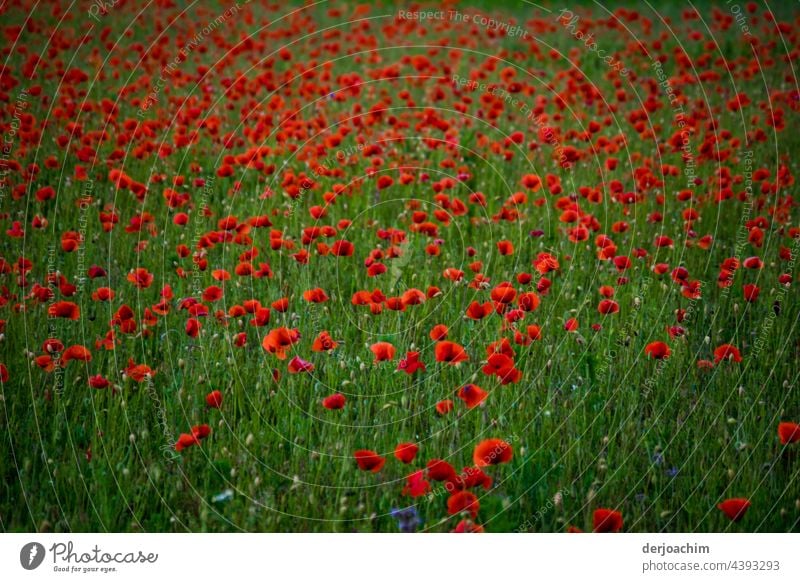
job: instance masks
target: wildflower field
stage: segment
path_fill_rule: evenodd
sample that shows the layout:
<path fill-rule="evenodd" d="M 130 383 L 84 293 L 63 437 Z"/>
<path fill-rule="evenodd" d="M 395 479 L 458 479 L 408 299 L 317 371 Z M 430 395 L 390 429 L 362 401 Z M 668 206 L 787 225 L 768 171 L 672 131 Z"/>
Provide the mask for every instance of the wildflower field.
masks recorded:
<path fill-rule="evenodd" d="M 0 530 L 52 532 L 400 532 L 800 532 L 800 351 L 798 155 L 800 13 L 795 4 L 774 2 L 439 2 L 171 2 L 22 0 L 0 4 L 0 152 Z"/>

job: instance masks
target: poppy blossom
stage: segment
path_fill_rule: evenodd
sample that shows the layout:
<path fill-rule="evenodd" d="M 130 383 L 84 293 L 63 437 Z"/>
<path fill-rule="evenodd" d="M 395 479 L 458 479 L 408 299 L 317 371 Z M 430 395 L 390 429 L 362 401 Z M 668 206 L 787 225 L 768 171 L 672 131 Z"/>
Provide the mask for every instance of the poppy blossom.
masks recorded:
<path fill-rule="evenodd" d="M 462 488 L 468 489 L 470 488 L 481 487 L 487 491 L 491 486 L 493 481 L 480 467 L 472 466 L 470 467 L 466 467 L 458 476 L 458 485 Z"/>
<path fill-rule="evenodd" d="M 478 303 L 477 301 L 473 301 L 468 305 L 466 312 L 466 317 L 473 320 L 480 320 L 491 314 L 494 310 L 493 304 L 490 301 L 483 304 Z M 439 340 L 444 338 L 435 338 Z"/>
<path fill-rule="evenodd" d="M 602 315 L 606 315 L 613 314 L 619 312 L 619 307 L 618 303 L 609 299 L 601 300 L 598 306 L 598 312 Z"/>
<path fill-rule="evenodd" d="M 354 457 L 359 468 L 363 471 L 369 471 L 376 473 L 382 469 L 385 463 L 385 458 L 379 455 L 375 452 L 371 450 L 358 450 L 354 452 Z"/>
<path fill-rule="evenodd" d="M 763 261 L 758 257 L 752 256 L 754 257 L 749 257 L 745 259 L 742 263 L 744 268 L 754 270 L 762 269 L 764 265 Z"/>
<path fill-rule="evenodd" d="M 407 352 L 406 357 L 400 360 L 397 369 L 403 371 L 409 375 L 413 375 L 417 370 L 425 371 L 426 367 L 424 363 L 419 360 L 420 352 L 413 351 L 415 352 Z"/>
<path fill-rule="evenodd" d="M 377 363 L 384 361 L 390 361 L 394 358 L 396 349 L 390 342 L 378 342 L 369 347 L 375 357 L 374 362 Z"/>
<path fill-rule="evenodd" d="M 108 380 L 101 375 L 98 374 L 90 377 L 88 381 L 89 386 L 96 389 L 103 389 L 107 388 L 110 384 Z"/>
<path fill-rule="evenodd" d="M 433 459 L 426 464 L 427 475 L 431 480 L 440 482 L 447 481 L 455 481 L 457 478 L 457 474 L 455 469 L 449 462 L 439 459 Z"/>
<path fill-rule="evenodd" d="M 303 296 L 305 300 L 311 303 L 322 303 L 330 299 L 323 289 L 319 288 L 304 291 Z"/>
<path fill-rule="evenodd" d="M 666 343 L 659 341 L 648 343 L 645 349 L 645 354 L 654 359 L 660 360 L 669 358 L 671 351 L 669 347 Z"/>
<path fill-rule="evenodd" d="M 792 444 L 800 442 L 800 425 L 792 422 L 781 422 L 778 426 L 778 434 L 781 444 L 784 445 Z"/>
<path fill-rule="evenodd" d="M 496 302 L 505 304 L 510 303 L 515 299 L 517 293 L 511 283 L 505 282 L 495 287 L 491 292 L 491 299 Z"/>
<path fill-rule="evenodd" d="M 479 443 L 475 448 L 473 454 L 473 461 L 476 466 L 481 467 L 510 462 L 513 456 L 513 450 L 510 444 L 503 440 L 498 438 L 489 438 Z"/>
<path fill-rule="evenodd" d="M 449 332 L 448 327 L 442 324 L 438 324 L 431 329 L 429 336 L 433 341 L 440 341 L 446 339 Z"/>
<path fill-rule="evenodd" d="M 437 362 L 441 362 L 455 364 L 469 360 L 465 350 L 462 346 L 454 342 L 445 340 L 436 343 L 434 351 L 435 351 L 435 357 Z"/>
<path fill-rule="evenodd" d="M 742 361 L 742 358 L 738 348 L 730 344 L 722 344 L 714 350 L 714 362 L 718 363 L 722 361 L 730 361 L 738 363 Z"/>
<path fill-rule="evenodd" d="M 153 377 L 157 373 L 145 364 L 135 364 L 132 358 L 130 358 L 127 366 L 124 370 L 126 376 L 138 383 L 144 382 L 145 380 Z"/>
<path fill-rule="evenodd" d="M 87 362 L 92 360 L 91 352 L 84 346 L 80 345 L 72 345 L 64 350 L 61 356 L 60 363 L 61 366 L 65 366 L 70 361 L 75 360 Z"/>
<path fill-rule="evenodd" d="M 330 410 L 336 410 L 344 408 L 346 402 L 346 398 L 343 394 L 339 393 L 335 393 L 328 396 L 323 399 L 322 402 L 323 407 Z"/>
<path fill-rule="evenodd" d="M 152 283 L 154 279 L 154 275 L 144 268 L 137 268 L 128 274 L 127 280 L 132 283 L 138 288 L 143 289 L 148 288 Z"/>
<path fill-rule="evenodd" d="M 758 298 L 760 291 L 759 287 L 753 284 L 745 284 L 743 288 L 744 299 L 749 302 L 755 302 Z"/>
<path fill-rule="evenodd" d="M 59 353 L 63 351 L 65 346 L 59 339 L 55 338 L 48 338 L 43 342 L 42 347 L 42 351 L 49 354 Z"/>
<path fill-rule="evenodd" d="M 395 447 L 394 456 L 400 461 L 405 464 L 411 463 L 417 455 L 419 448 L 415 443 L 400 443 Z"/>
<path fill-rule="evenodd" d="M 418 529 L 484 531 L 474 517 L 479 499 L 486 529 L 503 529 L 529 519 L 546 529 L 590 530 L 623 531 L 621 511 L 642 530 L 694 524 L 649 510 L 668 494 L 675 474 L 703 474 L 728 447 L 727 434 L 692 441 L 721 409 L 739 419 L 753 401 L 758 409 L 735 440 L 753 444 L 740 459 L 748 468 L 731 484 L 766 501 L 763 514 L 743 524 L 761 529 L 786 528 L 787 499 L 769 499 L 794 484 L 800 434 L 792 383 L 797 312 L 798 182 L 793 129 L 800 115 L 800 93 L 792 82 L 800 18 L 748 0 L 732 10 L 671 10 L 669 25 L 632 5 L 609 13 L 597 6 L 562 12 L 555 23 L 539 13 L 491 6 L 497 22 L 523 21 L 543 42 L 463 19 L 383 18 L 378 2 L 340 3 L 284 17 L 243 1 L 223 23 L 205 8 L 188 13 L 180 2 L 159 2 L 159 14 L 134 32 L 121 26 L 138 14 L 137 3 L 108 1 L 94 30 L 75 9 L 57 2 L 23 20 L 16 1 L 3 31 L 8 59 L 0 76 L 0 118 L 8 139 L 0 164 L 0 234 L 6 242 L 0 257 L 0 375 L 21 444 L 36 432 L 38 410 L 50 421 L 66 403 L 71 418 L 91 418 L 94 403 L 110 413 L 105 423 L 67 434 L 95 470 L 102 443 L 116 464 L 125 453 L 122 415 L 136 428 L 150 421 L 185 458 L 182 470 L 207 493 L 219 492 L 206 462 L 238 465 L 237 433 L 278 455 L 257 486 L 292 514 L 318 507 L 319 517 L 359 518 L 410 501 L 390 513 L 404 532 Z M 613 438 L 654 417 L 675 383 L 685 401 L 655 440 L 673 442 L 645 473 L 646 488 L 633 470 L 600 477 L 586 515 L 576 499 L 546 505 L 543 521 L 515 503 L 552 459 L 578 452 L 553 475 L 561 485 L 575 483 L 598 447 L 571 445 L 602 410 L 615 469 L 636 444 Z M 548 45 L 579 55 L 581 47 L 561 39 L 566 25 L 584 41 L 590 28 L 609 65 L 586 76 Z M 318 463 L 318 455 L 351 454 L 363 445 L 367 472 L 382 464 L 386 477 L 361 474 L 359 462 Z M 686 517 L 714 510 L 720 491 L 707 488 L 687 501 Z M 632 411 L 614 392 L 629 385 L 660 396 Z M 252 421 L 263 411 L 275 428 L 294 429 L 292 448 Z M 67 503 L 63 522 L 96 527 L 99 517 Z M 144 442 L 136 429 L 136 443 L 145 466 L 158 462 L 160 438 Z M 225 505 L 226 490 L 211 501 L 239 527 L 249 526 L 247 514 Z M 132 500 L 146 501 L 147 476 L 133 471 L 127 478 Z M 108 488 L 109 473 L 99 468 L 86 483 L 87 499 Z M 158 486 L 180 505 L 179 473 L 171 470 Z M 310 505 L 299 482 L 283 487 L 281 473 L 317 483 Z M 83 489 L 79 471 L 60 471 L 60 489 Z M 395 42 L 418 47 L 412 51 L 362 51 L 362 47 Z M 343 505 L 332 482 L 344 491 L 371 488 Z M 148 526 L 169 529 L 169 512 L 158 512 Z M 47 514 L 47 497 L 33 496 L 32 514 Z M 211 438 L 211 426 L 232 420 L 239 426 Z M 521 429 L 531 426 L 524 438 L 484 439 Z M 24 528 L 23 511 L 11 512 L 10 529 Z M 333 519 L 309 521 L 311 529 L 335 529 Z M 569 432 L 550 435 L 575 410 Z M 737 48 L 727 65 L 716 44 Z M 396 428 L 388 448 L 377 426 Z M 536 466 L 524 467 L 523 444 L 531 449 Z M 602 497 L 621 505 L 593 513 Z M 741 411 L 727 401 L 739 385 Z M 755 446 L 763 428 L 774 442 Z M 766 147 L 783 137 L 777 158 Z M 58 426 L 42 437 L 58 444 Z M 721 512 L 708 527 L 728 526 Z M 378 518 L 373 527 L 390 528 L 392 519 Z"/>
<path fill-rule="evenodd" d="M 289 348 L 300 340 L 300 335 L 297 329 L 289 329 L 284 327 L 280 327 L 272 330 L 266 335 L 262 341 L 262 346 L 265 351 L 274 355 L 280 359 L 285 359 L 287 356 L 286 352 Z"/>
<path fill-rule="evenodd" d="M 473 518 L 477 517 L 480 506 L 478 499 L 474 494 L 468 491 L 458 491 L 450 496 L 447 501 L 447 507 L 449 515 L 455 515 L 464 512 L 468 512 Z"/>
<path fill-rule="evenodd" d="M 517 298 L 517 303 L 520 309 L 526 312 L 530 312 L 534 311 L 539 307 L 540 303 L 540 299 L 536 293 L 530 292 L 526 292 L 520 294 Z"/>
<path fill-rule="evenodd" d="M 174 447 L 176 451 L 180 452 L 187 448 L 198 444 L 199 440 L 194 435 L 186 433 L 182 433 L 179 437 Z"/>
<path fill-rule="evenodd" d="M 95 301 L 99 301 L 104 302 L 108 301 L 113 300 L 115 296 L 115 292 L 111 288 L 105 287 L 101 287 L 92 293 L 92 299 Z"/>
<path fill-rule="evenodd" d="M 467 404 L 467 408 L 471 409 L 479 405 L 488 397 L 488 393 L 475 384 L 467 384 L 458 389 L 458 397 Z"/>
<path fill-rule="evenodd" d="M 65 301 L 61 301 L 54 303 L 48 307 L 48 316 L 56 318 L 64 318 L 72 320 L 78 320 L 80 317 L 80 309 L 76 303 Z"/>
<path fill-rule="evenodd" d="M 203 292 L 201 297 L 203 301 L 210 302 L 214 302 L 220 300 L 223 296 L 223 288 L 213 285 L 206 288 Z"/>
<path fill-rule="evenodd" d="M 220 408 L 223 400 L 223 396 L 220 390 L 215 390 L 206 395 L 205 401 L 207 406 L 211 408 Z"/>
<path fill-rule="evenodd" d="M 521 371 L 515 367 L 513 359 L 508 355 L 504 353 L 493 353 L 488 356 L 487 363 L 482 369 L 483 373 L 490 375 L 496 375 L 503 385 L 517 382 L 521 379 L 522 375 Z"/>
<path fill-rule="evenodd" d="M 441 416 L 443 416 L 447 414 L 453 410 L 454 404 L 452 400 L 446 399 L 436 403 L 435 408 L 436 412 Z"/>
<path fill-rule="evenodd" d="M 312 351 L 317 352 L 328 351 L 332 351 L 338 347 L 338 343 L 332 339 L 327 331 L 322 331 L 315 339 L 312 345 Z"/>
<path fill-rule="evenodd" d="M 211 431 L 210 427 L 204 424 L 192 427 L 192 433 L 182 433 L 179 437 L 174 449 L 179 452 L 192 446 L 199 445 L 201 441 L 210 435 Z"/>
<path fill-rule="evenodd" d="M 406 478 L 406 483 L 401 492 L 404 495 L 414 498 L 423 496 L 427 494 L 432 490 L 429 481 L 425 480 L 425 472 L 422 470 L 417 470 Z"/>
<path fill-rule="evenodd" d="M 288 369 L 289 373 L 294 374 L 306 372 L 312 372 L 315 368 L 314 364 L 299 357 L 300 356 L 294 356 L 290 361 L 288 365 Z"/>
<path fill-rule="evenodd" d="M 623 526 L 623 519 L 622 514 L 618 511 L 602 508 L 593 511 L 593 531 L 597 533 L 615 533 L 620 531 Z"/>
<path fill-rule="evenodd" d="M 727 518 L 734 522 L 740 521 L 744 516 L 751 504 L 749 500 L 745 498 L 729 498 L 718 504 L 717 507 L 725 514 Z"/>

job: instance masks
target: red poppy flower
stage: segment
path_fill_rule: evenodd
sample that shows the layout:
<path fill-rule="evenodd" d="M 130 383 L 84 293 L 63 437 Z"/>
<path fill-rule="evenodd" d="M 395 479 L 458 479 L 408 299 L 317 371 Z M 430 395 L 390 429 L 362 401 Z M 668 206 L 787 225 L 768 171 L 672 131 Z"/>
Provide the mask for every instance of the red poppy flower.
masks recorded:
<path fill-rule="evenodd" d="M 96 389 L 103 389 L 107 388 L 110 384 L 108 380 L 101 375 L 98 374 L 90 377 L 88 381 L 89 386 Z"/>
<path fill-rule="evenodd" d="M 507 304 L 512 302 L 515 298 L 517 293 L 512 284 L 508 282 L 504 282 L 495 287 L 490 294 L 492 300 L 499 303 Z"/>
<path fill-rule="evenodd" d="M 423 496 L 427 494 L 431 491 L 431 486 L 429 482 L 424 479 L 424 470 L 420 470 L 413 473 L 407 477 L 407 483 L 403 488 L 401 494 L 414 498 Z"/>
<path fill-rule="evenodd" d="M 594 511 L 593 518 L 593 531 L 597 533 L 615 533 L 621 530 L 623 526 L 623 518 L 620 512 L 609 509 L 601 508 Z"/>
<path fill-rule="evenodd" d="M 457 478 L 457 474 L 453 466 L 446 461 L 439 459 L 433 459 L 427 463 L 426 468 L 428 476 L 431 480 L 440 482 L 445 481 L 455 481 Z"/>
<path fill-rule="evenodd" d="M 464 489 L 468 489 L 480 486 L 487 490 L 491 487 L 493 481 L 481 468 L 473 466 L 465 468 L 458 476 L 457 484 L 458 488 Z"/>
<path fill-rule="evenodd" d="M 339 393 L 335 393 L 326 397 L 322 400 L 322 404 L 326 409 L 333 410 L 343 409 L 346 403 L 346 398 L 343 394 Z"/>
<path fill-rule="evenodd" d="M 448 327 L 442 324 L 438 324 L 431 329 L 429 336 L 433 341 L 439 341 L 443 340 L 447 338 L 449 332 Z"/>
<path fill-rule="evenodd" d="M 194 318 L 188 318 L 185 329 L 188 336 L 192 338 L 196 338 L 199 333 L 201 326 L 200 322 Z"/>
<path fill-rule="evenodd" d="M 195 445 L 199 442 L 197 438 L 192 434 L 182 433 L 179 437 L 175 445 L 175 450 L 179 452 L 183 451 L 185 449 Z"/>
<path fill-rule="evenodd" d="M 344 240 L 339 240 L 334 242 L 331 248 L 331 255 L 338 257 L 347 257 L 352 256 L 354 250 L 354 246 L 351 242 Z"/>
<path fill-rule="evenodd" d="M 467 404 L 467 408 L 471 409 L 479 405 L 488 397 L 488 393 L 475 384 L 466 384 L 458 390 L 458 397 Z"/>
<path fill-rule="evenodd" d="M 315 339 L 312 345 L 312 351 L 316 352 L 329 351 L 333 350 L 338 347 L 338 343 L 332 339 L 327 331 L 322 331 Z"/>
<path fill-rule="evenodd" d="M 758 286 L 753 284 L 745 284 L 743 288 L 744 299 L 748 302 L 755 302 L 760 294 L 760 290 Z"/>
<path fill-rule="evenodd" d="M 731 498 L 725 500 L 717 505 L 717 506 L 726 516 L 729 520 L 736 522 L 740 521 L 744 516 L 751 504 L 749 500 L 745 498 Z"/>
<path fill-rule="evenodd" d="M 509 462 L 513 456 L 513 450 L 510 444 L 499 438 L 489 438 L 479 443 L 475 448 L 473 454 L 473 461 L 476 466 L 481 467 Z"/>
<path fill-rule="evenodd" d="M 153 283 L 154 276 L 144 268 L 138 268 L 127 275 L 127 280 L 132 283 L 137 287 L 142 289 L 147 288 Z"/>
<path fill-rule="evenodd" d="M 80 317 L 80 309 L 77 304 L 66 301 L 61 301 L 54 303 L 48 307 L 48 316 L 56 318 L 64 318 L 72 320 L 78 320 Z"/>
<path fill-rule="evenodd" d="M 111 288 L 105 287 L 101 287 L 91 294 L 94 301 L 99 301 L 104 302 L 108 301 L 113 300 L 115 296 L 115 292 Z"/>
<path fill-rule="evenodd" d="M 60 361 L 60 365 L 65 366 L 70 361 L 75 360 L 87 362 L 92 360 L 91 352 L 85 347 L 81 345 L 72 345 L 63 351 Z"/>
<path fill-rule="evenodd" d="M 250 325 L 257 327 L 262 327 L 268 325 L 271 319 L 271 310 L 266 307 L 259 307 L 254 311 L 254 317 L 249 321 Z"/>
<path fill-rule="evenodd" d="M 390 342 L 378 342 L 369 347 L 375 357 L 374 363 L 378 363 L 384 361 L 390 361 L 394 358 L 396 349 Z"/>
<path fill-rule="evenodd" d="M 738 363 L 742 361 L 742 358 L 738 349 L 734 346 L 730 344 L 722 344 L 714 350 L 714 360 L 716 364 L 724 360 L 729 360 Z"/>
<path fill-rule="evenodd" d="M 466 316 L 471 319 L 476 320 L 480 320 L 488 316 L 494 311 L 494 305 L 490 302 L 485 302 L 483 305 L 476 301 L 472 301 L 469 305 L 466 311 Z"/>
<path fill-rule="evenodd" d="M 280 359 L 284 359 L 287 357 L 286 352 L 291 346 L 300 340 L 300 335 L 297 329 L 289 329 L 284 327 L 280 327 L 272 330 L 266 335 L 262 341 L 262 347 L 268 352 L 274 355 Z"/>
<path fill-rule="evenodd" d="M 203 291 L 202 296 L 202 300 L 208 302 L 213 302 L 217 301 L 223 297 L 223 288 L 213 285 L 208 287 Z"/>
<path fill-rule="evenodd" d="M 418 445 L 409 442 L 407 443 L 401 443 L 397 445 L 394 451 L 394 456 L 400 461 L 405 464 L 411 463 L 414 459 L 419 449 Z"/>
<path fill-rule="evenodd" d="M 156 372 L 148 366 L 144 364 L 135 364 L 132 358 L 130 358 L 127 366 L 124 371 L 127 377 L 131 378 L 138 383 L 140 383 L 154 376 Z"/>
<path fill-rule="evenodd" d="M 530 312 L 534 311 L 539 307 L 540 303 L 540 299 L 536 293 L 530 292 L 526 292 L 520 294 L 517 299 L 517 303 L 520 309 L 526 312 Z"/>
<path fill-rule="evenodd" d="M 609 299 L 601 300 L 598 306 L 598 312 L 602 315 L 606 315 L 613 314 L 619 312 L 619 307 L 618 303 Z"/>
<path fill-rule="evenodd" d="M 42 347 L 42 351 L 49 354 L 59 353 L 63 351 L 65 346 L 61 341 L 56 338 L 49 338 L 44 341 Z"/>
<path fill-rule="evenodd" d="M 741 264 L 747 269 L 762 269 L 764 265 L 763 261 L 758 257 L 752 256 L 754 257 L 749 257 L 744 260 Z"/>
<path fill-rule="evenodd" d="M 220 408 L 223 400 L 223 396 L 220 390 L 215 390 L 206 395 L 206 405 L 211 408 Z"/>
<path fill-rule="evenodd" d="M 435 357 L 437 362 L 442 362 L 454 364 L 470 360 L 465 351 L 461 345 L 450 341 L 440 341 L 435 346 Z"/>
<path fill-rule="evenodd" d="M 363 471 L 369 471 L 376 473 L 382 469 L 385 463 L 385 458 L 379 455 L 375 452 L 371 450 L 358 450 L 354 452 L 354 457 L 359 468 Z"/>
<path fill-rule="evenodd" d="M 648 343 L 644 351 L 645 354 L 654 359 L 660 360 L 669 358 L 671 351 L 669 347 L 666 343 L 659 341 Z"/>
<path fill-rule="evenodd" d="M 446 399 L 436 403 L 435 408 L 436 412 L 441 416 L 443 416 L 447 414 L 453 410 L 454 404 L 452 400 Z"/>
<path fill-rule="evenodd" d="M 407 352 L 406 357 L 400 360 L 397 369 L 404 371 L 407 375 L 412 375 L 419 370 L 425 371 L 426 367 L 424 363 L 419 360 L 420 352 L 412 351 L 414 352 Z"/>
<path fill-rule="evenodd" d="M 314 364 L 299 357 L 300 356 L 294 356 L 288 365 L 288 371 L 292 374 L 296 374 L 305 372 L 307 373 L 312 372 L 315 368 Z"/>
<path fill-rule="evenodd" d="M 784 445 L 792 444 L 800 442 L 800 425 L 792 422 L 783 422 L 778 424 L 778 433 L 781 444 Z"/>
<path fill-rule="evenodd" d="M 447 504 L 448 512 L 450 515 L 454 515 L 464 512 L 469 512 L 473 519 L 476 518 L 479 510 L 480 504 L 477 497 L 472 493 L 468 491 L 459 491 L 448 497 Z"/>
<path fill-rule="evenodd" d="M 323 289 L 319 288 L 314 288 L 316 289 L 311 289 L 304 292 L 303 296 L 306 301 L 313 303 L 322 303 L 330 299 Z"/>
<path fill-rule="evenodd" d="M 498 252 L 503 256 L 508 256 L 514 254 L 514 247 L 512 242 L 507 240 L 497 241 Z"/>

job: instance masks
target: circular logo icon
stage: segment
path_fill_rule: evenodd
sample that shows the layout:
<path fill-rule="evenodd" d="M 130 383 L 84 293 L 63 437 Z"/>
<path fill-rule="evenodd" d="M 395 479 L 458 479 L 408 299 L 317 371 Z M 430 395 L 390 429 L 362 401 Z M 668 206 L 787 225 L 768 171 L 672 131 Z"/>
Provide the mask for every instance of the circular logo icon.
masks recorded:
<path fill-rule="evenodd" d="M 20 562 L 23 568 L 27 570 L 33 570 L 40 566 L 45 557 L 45 549 L 43 545 L 37 542 L 30 542 L 23 546 L 20 552 Z"/>

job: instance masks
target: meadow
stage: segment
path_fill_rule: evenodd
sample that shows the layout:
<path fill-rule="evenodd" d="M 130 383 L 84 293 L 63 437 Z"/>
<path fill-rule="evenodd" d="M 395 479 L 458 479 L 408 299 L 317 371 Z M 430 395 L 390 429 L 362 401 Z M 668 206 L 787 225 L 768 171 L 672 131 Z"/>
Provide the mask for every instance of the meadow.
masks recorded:
<path fill-rule="evenodd" d="M 800 301 L 797 296 L 800 212 L 794 199 L 800 93 L 796 70 L 800 17 L 795 6 L 757 3 L 607 3 L 449 2 L 438 3 L 98 2 L 87 4 L 19 2 L 0 6 L 3 66 L 0 76 L 0 388 L 0 530 L 51 532 L 451 532 L 800 532 Z"/>

